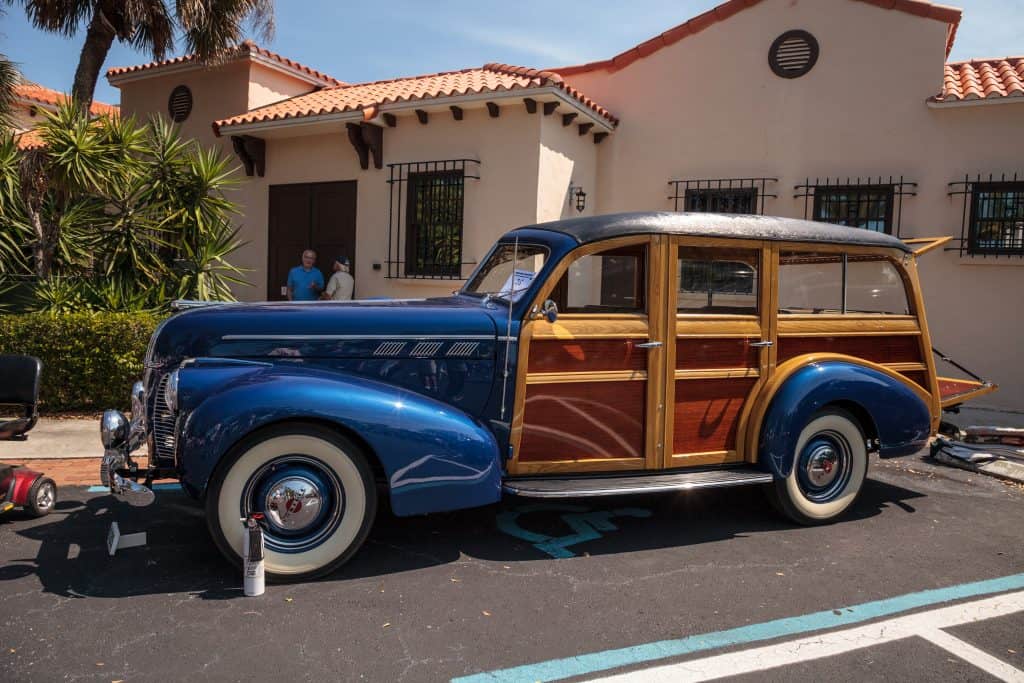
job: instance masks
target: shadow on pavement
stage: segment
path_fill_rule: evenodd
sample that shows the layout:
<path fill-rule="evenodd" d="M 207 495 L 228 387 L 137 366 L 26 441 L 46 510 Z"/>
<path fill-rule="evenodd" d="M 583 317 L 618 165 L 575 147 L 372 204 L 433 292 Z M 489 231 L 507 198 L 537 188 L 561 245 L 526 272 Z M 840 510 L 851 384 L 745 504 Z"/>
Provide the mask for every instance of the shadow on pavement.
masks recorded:
<path fill-rule="evenodd" d="M 527 499 L 509 499 L 494 507 L 398 519 L 383 505 L 367 543 L 351 562 L 322 581 L 341 581 L 386 575 L 455 562 L 463 556 L 509 564 L 583 555 L 597 556 L 702 544 L 777 530 L 803 531 L 774 512 L 759 490 L 744 488 L 538 503 Z M 200 599 L 219 600 L 241 597 L 241 572 L 224 560 L 210 539 L 201 506 L 180 492 L 160 492 L 155 505 L 135 509 L 106 495 L 93 495 L 68 487 L 61 491 L 65 498 L 50 517 L 33 520 L 16 511 L 0 518 L 0 527 L 20 538 L 4 552 L 11 555 L 0 568 L 0 582 L 36 575 L 46 592 L 74 598 L 131 596 L 183 592 Z M 855 523 L 882 513 L 914 513 L 911 501 L 925 494 L 869 478 L 856 504 L 839 524 Z M 149 546 L 108 555 L 105 543 L 107 528 L 115 518 L 124 533 L 148 531 Z"/>

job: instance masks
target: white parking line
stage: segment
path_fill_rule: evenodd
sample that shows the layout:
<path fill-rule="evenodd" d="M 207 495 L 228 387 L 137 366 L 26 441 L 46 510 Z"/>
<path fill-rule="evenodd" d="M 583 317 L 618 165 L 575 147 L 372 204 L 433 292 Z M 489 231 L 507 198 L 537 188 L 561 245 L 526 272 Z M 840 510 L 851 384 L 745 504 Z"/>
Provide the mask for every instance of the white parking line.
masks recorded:
<path fill-rule="evenodd" d="M 863 626 L 788 641 L 777 644 L 654 667 L 592 680 L 604 683 L 618 683 L 703 681 L 765 670 L 832 656 L 893 641 L 917 636 L 922 637 L 1001 680 L 1024 683 L 1024 672 L 940 630 L 946 628 L 1024 611 L 1024 590 L 990 598 L 890 619 Z"/>

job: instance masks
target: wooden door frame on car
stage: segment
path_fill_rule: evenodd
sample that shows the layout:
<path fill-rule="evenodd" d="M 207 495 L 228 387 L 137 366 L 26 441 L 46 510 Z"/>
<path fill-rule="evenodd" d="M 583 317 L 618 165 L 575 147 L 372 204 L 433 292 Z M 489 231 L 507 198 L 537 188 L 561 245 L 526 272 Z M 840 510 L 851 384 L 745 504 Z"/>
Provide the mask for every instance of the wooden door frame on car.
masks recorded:
<path fill-rule="evenodd" d="M 663 433 L 664 411 L 665 308 L 664 298 L 666 275 L 667 236 L 646 234 L 613 238 L 583 245 L 566 255 L 555 267 L 528 307 L 520 332 L 514 400 L 510 436 L 512 456 L 508 464 L 509 474 L 528 474 L 613 471 L 652 469 L 660 466 L 659 436 Z M 531 462 L 519 462 L 522 441 L 527 385 L 545 382 L 571 381 L 646 381 L 643 457 Z M 647 244 L 646 284 L 646 313 L 560 313 L 554 325 L 532 314 L 546 300 L 573 262 L 585 256 L 638 244 Z M 588 339 L 635 339 L 639 341 L 663 341 L 662 348 L 647 351 L 648 365 L 646 371 L 605 371 L 558 373 L 528 373 L 528 365 L 531 342 L 536 339 Z"/>

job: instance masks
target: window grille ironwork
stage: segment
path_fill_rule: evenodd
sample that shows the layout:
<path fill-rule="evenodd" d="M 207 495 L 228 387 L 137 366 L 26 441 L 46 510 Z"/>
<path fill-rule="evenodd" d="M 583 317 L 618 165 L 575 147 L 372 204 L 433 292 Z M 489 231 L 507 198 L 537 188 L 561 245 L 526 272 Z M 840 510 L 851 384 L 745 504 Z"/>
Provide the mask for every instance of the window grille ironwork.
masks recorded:
<path fill-rule="evenodd" d="M 777 195 L 768 193 L 766 189 L 768 183 L 777 183 L 777 178 L 720 178 L 718 179 L 693 179 L 671 180 L 667 183 L 672 187 L 672 194 L 667 198 L 673 202 L 674 211 L 750 214 L 763 214 L 765 197 L 776 198 Z"/>
<path fill-rule="evenodd" d="M 963 195 L 961 237 L 954 241 L 955 246 L 947 247 L 945 251 L 958 251 L 961 256 L 965 255 L 1024 257 L 1024 179 L 1015 174 L 1011 175 L 965 176 L 963 180 L 949 183 L 948 196 Z"/>
<path fill-rule="evenodd" d="M 901 176 L 862 178 L 815 178 L 813 182 L 808 177 L 803 184 L 796 185 L 794 198 L 804 198 L 804 218 L 830 223 L 872 230 L 900 236 L 903 196 L 916 196 L 917 183 L 907 181 Z"/>
<path fill-rule="evenodd" d="M 476 263 L 463 261 L 463 243 L 465 179 L 479 179 L 479 161 L 471 159 L 452 159 L 388 164 L 389 210 L 387 265 L 386 278 L 443 279 L 463 279 L 463 267 Z"/>

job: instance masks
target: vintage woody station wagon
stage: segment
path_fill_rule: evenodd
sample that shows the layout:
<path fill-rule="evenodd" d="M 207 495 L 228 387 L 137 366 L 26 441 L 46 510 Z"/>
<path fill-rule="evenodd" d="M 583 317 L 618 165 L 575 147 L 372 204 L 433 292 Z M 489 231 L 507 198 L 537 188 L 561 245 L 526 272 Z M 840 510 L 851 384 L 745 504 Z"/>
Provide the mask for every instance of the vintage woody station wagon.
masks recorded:
<path fill-rule="evenodd" d="M 832 521 L 852 504 L 863 484 L 871 452 L 887 458 L 918 452 L 939 426 L 941 409 L 994 389 L 989 383 L 937 378 L 914 258 L 943 240 L 917 240 L 914 245 L 868 230 L 761 216 L 640 213 L 565 220 L 513 230 L 501 238 L 460 291 L 444 299 L 200 306 L 171 317 L 155 332 L 145 362 L 145 379 L 134 390 L 132 423 L 114 410 L 104 415 L 105 475 L 114 493 L 143 495 L 139 477 L 173 476 L 205 504 L 211 533 L 225 555 L 238 562 L 244 537 L 240 518 L 263 512 L 269 575 L 279 579 L 305 578 L 329 572 L 354 554 L 371 527 L 380 489 L 399 516 L 494 504 L 504 492 L 531 497 L 569 497 L 754 484 L 764 487 L 779 509 L 796 522 L 810 524 Z M 129 454 L 146 440 L 152 455 L 148 471 L 136 467 Z"/>

